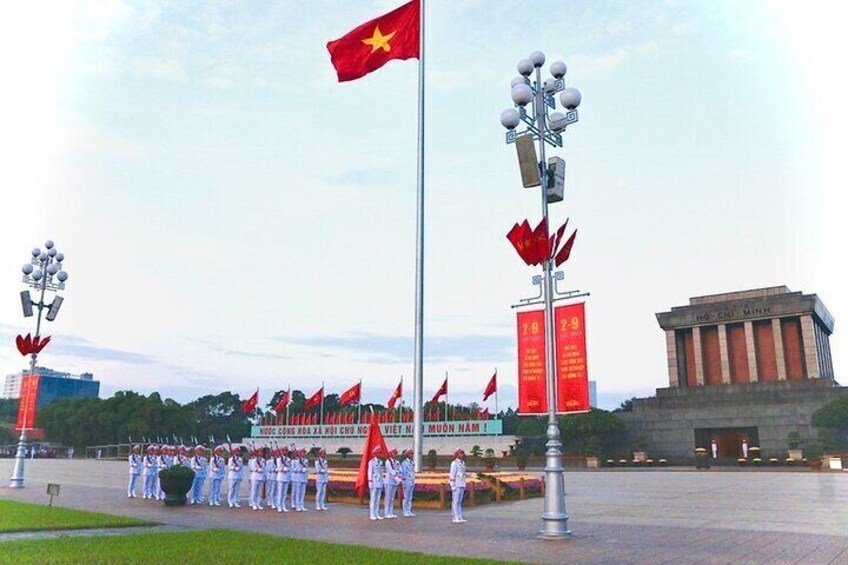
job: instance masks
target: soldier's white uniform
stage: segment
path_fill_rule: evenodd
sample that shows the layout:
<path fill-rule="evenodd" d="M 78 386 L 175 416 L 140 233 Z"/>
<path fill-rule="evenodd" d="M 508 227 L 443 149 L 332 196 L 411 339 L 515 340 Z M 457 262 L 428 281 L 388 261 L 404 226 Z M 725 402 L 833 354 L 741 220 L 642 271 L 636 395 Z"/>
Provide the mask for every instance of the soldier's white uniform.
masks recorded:
<path fill-rule="evenodd" d="M 278 512 L 288 512 L 286 501 L 287 494 L 291 480 L 291 461 L 284 451 L 278 456 L 277 465 L 277 508 Z M 294 508 L 294 503 L 291 504 Z"/>
<path fill-rule="evenodd" d="M 308 482 L 308 461 L 299 452 L 297 456 L 292 459 L 291 467 L 292 473 L 292 503 L 295 510 L 299 512 L 303 512 L 307 511 L 305 507 L 305 494 Z"/>
<path fill-rule="evenodd" d="M 127 495 L 130 498 L 137 497 L 136 491 L 136 487 L 141 471 L 142 458 L 140 456 L 137 452 L 140 450 L 140 446 L 134 446 L 132 452 L 128 458 L 128 469 L 129 477 Z"/>
<path fill-rule="evenodd" d="M 207 461 L 205 457 L 200 454 L 203 450 L 202 446 L 198 446 L 195 452 L 195 456 L 191 460 L 191 467 L 195 474 L 194 480 L 192 486 L 190 504 L 197 504 L 201 503 L 203 499 L 202 496 L 203 487 L 206 477 L 206 473 Z"/>
<path fill-rule="evenodd" d="M 157 464 L 160 471 L 170 467 L 170 459 L 167 452 L 167 446 L 162 446 L 160 453 L 157 457 Z M 154 491 L 156 494 L 156 498 L 163 500 L 165 499 L 165 493 L 161 488 L 160 479 L 157 472 L 155 483 Z"/>
<path fill-rule="evenodd" d="M 414 493 L 415 477 L 415 473 L 413 456 L 411 451 L 407 451 L 407 456 L 401 464 L 401 479 L 403 487 L 403 505 L 402 503 L 403 516 L 409 517 L 414 516 L 412 509 L 412 504 Z"/>
<path fill-rule="evenodd" d="M 316 478 L 315 482 L 316 488 L 316 510 L 322 511 L 327 510 L 325 503 L 327 487 L 329 476 L 328 462 L 323 456 L 323 450 L 322 450 L 315 462 L 314 466 L 316 474 Z"/>
<path fill-rule="evenodd" d="M 236 507 L 240 507 L 238 500 L 238 492 L 242 480 L 243 466 L 243 461 L 239 452 L 237 450 L 236 455 L 231 454 L 228 466 L 228 506 L 231 508 Z"/>
<path fill-rule="evenodd" d="M 382 520 L 383 518 L 379 513 L 380 498 L 383 490 L 383 462 L 375 453 L 368 465 L 368 483 L 370 494 L 370 500 L 369 507 L 371 520 Z"/>
<path fill-rule="evenodd" d="M 466 485 L 466 464 L 458 455 L 452 462 L 450 467 L 449 480 L 452 493 L 452 511 L 453 523 L 464 523 L 462 504 Z M 457 454 L 461 451 L 462 450 L 457 450 Z"/>
<path fill-rule="evenodd" d="M 148 448 L 148 451 L 144 458 L 142 463 L 143 467 L 142 475 L 143 479 L 143 499 L 154 499 L 155 495 L 155 487 L 158 474 L 158 467 L 157 458 L 155 454 L 155 449 Z"/>
<path fill-rule="evenodd" d="M 262 484 L 264 477 L 264 472 L 265 460 L 260 453 L 255 453 L 249 462 L 250 480 L 250 505 L 253 510 L 262 510 L 263 508 L 260 503 L 260 496 Z"/>
<path fill-rule="evenodd" d="M 393 455 L 396 452 L 392 452 L 392 455 L 388 456 L 385 463 L 384 502 L 384 517 L 388 519 L 398 518 L 394 511 L 394 505 L 398 486 L 401 484 L 400 471 L 400 465 Z"/>
<path fill-rule="evenodd" d="M 276 457 L 270 457 L 266 459 L 265 472 L 265 501 L 272 509 L 276 509 L 276 489 L 277 485 L 276 476 Z"/>
<path fill-rule="evenodd" d="M 219 506 L 221 503 L 221 487 L 224 476 L 225 461 L 220 454 L 222 450 L 216 448 L 209 462 L 208 472 L 210 479 L 209 506 Z"/>

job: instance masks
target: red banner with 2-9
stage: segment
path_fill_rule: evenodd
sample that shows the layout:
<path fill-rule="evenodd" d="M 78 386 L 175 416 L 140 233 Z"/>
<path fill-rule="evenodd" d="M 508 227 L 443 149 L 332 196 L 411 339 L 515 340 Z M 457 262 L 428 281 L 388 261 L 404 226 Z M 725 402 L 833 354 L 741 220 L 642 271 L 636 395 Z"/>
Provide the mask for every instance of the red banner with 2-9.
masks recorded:
<path fill-rule="evenodd" d="M 585 302 L 557 307 L 554 313 L 555 328 L 557 391 L 557 413 L 563 413 L 584 412 L 590 410 L 589 397 L 585 326 Z"/>
<path fill-rule="evenodd" d="M 518 392 L 519 396 L 518 413 L 524 415 L 543 414 L 547 413 L 546 377 L 545 364 L 545 337 L 544 310 L 537 311 L 519 312 L 517 316 L 518 346 Z"/>
<path fill-rule="evenodd" d="M 562 414 L 588 411 L 590 410 L 585 329 L 585 303 L 558 306 L 554 311 L 555 330 L 554 335 L 557 398 L 556 407 L 557 413 Z M 518 344 L 518 414 L 523 415 L 545 415 L 548 409 L 546 386 L 545 351 L 545 323 L 543 310 L 517 313 Z"/>
<path fill-rule="evenodd" d="M 16 424 L 16 429 L 19 430 L 25 429 L 29 430 L 34 428 L 37 398 L 40 376 L 36 374 L 22 376 L 21 384 L 19 408 Z"/>

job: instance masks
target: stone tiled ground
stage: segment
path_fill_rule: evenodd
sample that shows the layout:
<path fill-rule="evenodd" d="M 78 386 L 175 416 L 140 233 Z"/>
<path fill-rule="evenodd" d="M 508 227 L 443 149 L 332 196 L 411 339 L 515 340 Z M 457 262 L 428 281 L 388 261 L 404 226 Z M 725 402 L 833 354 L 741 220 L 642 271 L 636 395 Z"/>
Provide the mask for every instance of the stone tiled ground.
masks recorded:
<path fill-rule="evenodd" d="M 1 498 L 46 502 L 45 490 L 47 481 L 62 483 L 62 494 L 54 503 L 73 508 L 88 509 L 157 520 L 173 528 L 230 528 L 312 539 L 445 554 L 485 556 L 495 558 L 554 563 L 848 563 L 848 473 L 787 472 L 647 470 L 567 473 L 566 483 L 572 540 L 552 542 L 535 539 L 541 505 L 540 499 L 467 509 L 468 524 L 452 525 L 446 512 L 421 511 L 416 518 L 371 523 L 364 508 L 338 504 L 327 513 L 285 514 L 203 507 L 166 508 L 159 503 L 125 498 L 125 466 L 121 462 L 36 460 L 27 462 L 27 489 L 15 490 L 4 487 L 13 467 L 10 460 L 0 460 Z"/>

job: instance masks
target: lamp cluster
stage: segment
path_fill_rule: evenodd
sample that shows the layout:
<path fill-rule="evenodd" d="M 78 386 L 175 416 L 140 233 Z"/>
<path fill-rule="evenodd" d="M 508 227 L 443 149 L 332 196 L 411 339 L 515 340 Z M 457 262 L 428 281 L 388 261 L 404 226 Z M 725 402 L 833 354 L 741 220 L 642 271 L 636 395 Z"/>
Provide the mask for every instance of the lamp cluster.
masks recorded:
<path fill-rule="evenodd" d="M 551 77 L 542 79 L 541 68 L 545 62 L 545 54 L 535 50 L 528 58 L 520 60 L 517 65 L 519 75 L 511 80 L 511 98 L 516 107 L 505 109 L 500 116 L 501 124 L 507 129 L 506 142 L 511 144 L 520 135 L 531 134 L 537 139 L 544 139 L 547 143 L 559 147 L 563 146 L 561 134 L 567 126 L 578 121 L 576 109 L 581 101 L 581 95 L 578 89 L 565 86 L 564 77 L 567 71 L 566 63 L 559 61 L 550 64 Z M 567 112 L 556 111 L 555 93 L 559 93 L 559 103 Z M 522 121 L 527 125 L 526 130 L 519 132 L 515 131 Z M 534 81 L 530 78 L 534 71 L 536 75 Z M 531 114 L 525 108 L 531 104 Z M 542 129 L 539 128 L 537 121 L 541 121 Z"/>
<path fill-rule="evenodd" d="M 53 291 L 64 290 L 65 282 L 68 278 L 68 273 L 63 268 L 64 255 L 56 250 L 53 240 L 47 240 L 44 251 L 37 247 L 31 250 L 32 259 L 21 267 L 23 277 L 22 282 L 36 289 L 44 289 Z"/>

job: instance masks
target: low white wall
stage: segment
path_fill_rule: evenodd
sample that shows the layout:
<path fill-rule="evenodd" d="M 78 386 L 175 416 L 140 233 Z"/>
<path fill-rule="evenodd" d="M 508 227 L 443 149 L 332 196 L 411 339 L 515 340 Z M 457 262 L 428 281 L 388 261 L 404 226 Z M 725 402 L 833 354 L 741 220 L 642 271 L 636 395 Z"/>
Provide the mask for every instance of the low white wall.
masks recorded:
<path fill-rule="evenodd" d="M 509 451 L 510 446 L 515 444 L 516 436 L 502 435 L 500 436 L 460 436 L 440 437 L 428 436 L 424 438 L 424 454 L 434 448 L 439 455 L 451 455 L 458 447 L 469 453 L 476 444 L 484 451 L 490 448 L 494 450 L 497 456 L 501 456 L 503 451 Z M 330 454 L 335 453 L 339 448 L 344 447 L 350 448 L 353 454 L 360 454 L 365 443 L 365 438 L 316 438 L 302 437 L 292 438 L 280 437 L 278 438 L 243 438 L 242 443 L 246 445 L 254 444 L 258 447 L 273 446 L 275 441 L 278 445 L 289 445 L 293 443 L 298 447 L 309 449 L 313 446 L 323 447 Z M 395 448 L 399 451 L 413 447 L 411 437 L 390 437 L 385 439 L 389 448 Z"/>

